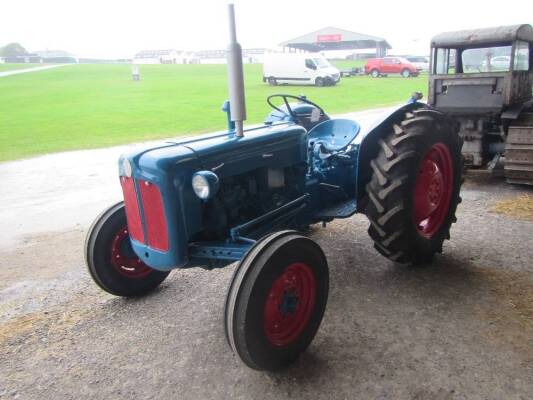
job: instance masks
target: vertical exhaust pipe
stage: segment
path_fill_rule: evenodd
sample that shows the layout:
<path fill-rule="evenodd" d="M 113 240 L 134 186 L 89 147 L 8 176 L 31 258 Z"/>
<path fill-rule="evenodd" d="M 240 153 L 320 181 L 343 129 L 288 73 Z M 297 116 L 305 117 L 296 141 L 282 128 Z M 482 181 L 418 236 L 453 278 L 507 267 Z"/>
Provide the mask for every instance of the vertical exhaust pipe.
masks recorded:
<path fill-rule="evenodd" d="M 227 51 L 228 81 L 228 85 L 230 105 L 231 121 L 235 122 L 235 134 L 239 137 L 243 137 L 243 121 L 246 120 L 246 111 L 244 87 L 243 67 L 242 58 L 242 49 L 240 45 L 237 41 L 235 19 L 234 4 L 228 4 L 230 41 Z"/>

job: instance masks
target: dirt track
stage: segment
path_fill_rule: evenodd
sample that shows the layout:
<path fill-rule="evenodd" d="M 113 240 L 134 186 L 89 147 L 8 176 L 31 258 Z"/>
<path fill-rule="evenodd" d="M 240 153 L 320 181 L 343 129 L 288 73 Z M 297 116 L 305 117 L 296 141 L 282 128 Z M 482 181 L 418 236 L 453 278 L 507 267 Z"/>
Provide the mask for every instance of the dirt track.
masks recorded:
<path fill-rule="evenodd" d="M 364 215 L 334 222 L 326 229 L 316 228 L 310 233 L 326 250 L 331 271 L 330 298 L 324 321 L 314 343 L 295 365 L 277 374 L 261 373 L 247 369 L 234 358 L 224 339 L 222 320 L 224 296 L 234 267 L 211 272 L 198 270 L 175 271 L 156 293 L 136 301 L 111 297 L 97 289 L 85 272 L 81 248 L 86 226 L 53 232 L 30 235 L 11 248 L 0 249 L 0 397 L 8 399 L 112 399 L 151 398 L 170 399 L 250 398 L 378 399 L 530 399 L 533 388 L 533 223 L 490 212 L 495 201 L 515 196 L 525 191 L 499 183 L 467 181 L 451 239 L 433 265 L 426 268 L 398 267 L 375 253 L 366 232 L 367 222 Z"/>

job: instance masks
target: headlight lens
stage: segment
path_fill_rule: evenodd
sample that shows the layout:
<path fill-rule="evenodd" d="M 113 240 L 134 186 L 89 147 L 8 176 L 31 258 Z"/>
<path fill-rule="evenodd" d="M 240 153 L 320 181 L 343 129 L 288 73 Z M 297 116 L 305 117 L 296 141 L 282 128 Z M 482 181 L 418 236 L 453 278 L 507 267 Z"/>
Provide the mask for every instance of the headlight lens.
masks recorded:
<path fill-rule="evenodd" d="M 192 178 L 192 184 L 193 190 L 198 197 L 203 200 L 206 200 L 214 196 L 218 190 L 219 186 L 219 179 L 217 175 L 211 171 L 199 171 L 194 174 Z"/>
<path fill-rule="evenodd" d="M 210 190 L 209 183 L 205 176 L 204 176 L 200 174 L 195 174 L 192 179 L 192 186 L 195 193 L 199 198 L 204 200 L 209 198 L 210 196 Z"/>

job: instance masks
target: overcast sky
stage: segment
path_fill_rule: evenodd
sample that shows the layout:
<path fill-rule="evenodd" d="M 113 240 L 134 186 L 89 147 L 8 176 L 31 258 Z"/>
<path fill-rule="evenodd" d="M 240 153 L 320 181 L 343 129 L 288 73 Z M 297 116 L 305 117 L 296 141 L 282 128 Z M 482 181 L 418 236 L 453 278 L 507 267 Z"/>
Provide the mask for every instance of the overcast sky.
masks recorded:
<path fill-rule="evenodd" d="M 170 48 L 192 50 L 225 48 L 227 39 L 227 0 L 175 0 L 171 1 L 155 0 L 143 1 L 103 0 L 0 0 L 0 45 L 16 41 L 31 51 L 49 49 L 69 51 L 80 57 L 132 57 L 138 50 Z M 239 40 L 244 48 L 259 47 L 274 47 L 281 42 L 327 26 L 332 26 L 383 37 L 393 46 L 392 53 L 426 54 L 430 37 L 443 31 L 533 22 L 533 0 L 507 0 L 498 5 L 496 1 L 480 0 L 444 0 L 439 2 L 414 0 L 377 1 L 373 0 L 323 0 L 319 1 L 301 0 L 235 0 Z"/>

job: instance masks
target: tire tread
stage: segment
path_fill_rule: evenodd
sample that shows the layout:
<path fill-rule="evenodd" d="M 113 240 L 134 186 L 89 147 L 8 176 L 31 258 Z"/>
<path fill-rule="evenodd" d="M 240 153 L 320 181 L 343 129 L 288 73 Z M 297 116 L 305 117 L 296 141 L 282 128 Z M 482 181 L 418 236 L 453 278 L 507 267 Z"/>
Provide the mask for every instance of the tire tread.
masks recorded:
<path fill-rule="evenodd" d="M 460 155 L 461 141 L 452 122 L 438 111 L 428 108 L 420 108 L 415 110 L 405 112 L 402 119 L 391 124 L 390 133 L 379 140 L 379 153 L 370 163 L 372 177 L 365 187 L 368 199 L 365 212 L 370 222 L 368 232 L 373 241 L 376 250 L 389 259 L 399 263 L 421 264 L 429 262 L 436 252 L 442 252 L 442 242 L 450 237 L 450 226 L 456 221 L 455 212 L 460 200 L 459 193 L 462 180 L 461 174 L 462 168 Z M 420 157 L 420 144 L 433 140 L 430 135 L 436 132 L 450 144 L 449 146 L 454 164 L 454 184 L 448 217 L 438 235 L 427 244 L 419 234 L 414 235 L 414 226 L 411 222 L 410 206 L 406 207 L 405 201 L 409 199 L 414 183 L 413 171 Z"/>

